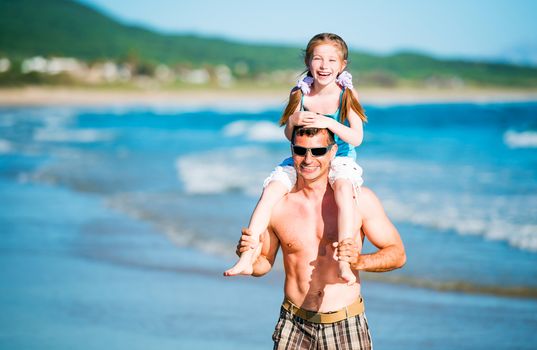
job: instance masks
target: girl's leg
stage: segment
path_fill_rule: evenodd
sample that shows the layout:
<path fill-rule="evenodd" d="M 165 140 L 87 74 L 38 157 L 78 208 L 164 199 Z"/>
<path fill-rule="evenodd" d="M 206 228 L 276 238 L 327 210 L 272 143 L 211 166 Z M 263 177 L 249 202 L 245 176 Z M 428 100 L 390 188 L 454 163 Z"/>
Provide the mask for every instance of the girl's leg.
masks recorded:
<path fill-rule="evenodd" d="M 278 181 L 271 181 L 264 189 L 251 217 L 248 227 L 252 234 L 252 238 L 259 243 L 259 238 L 265 231 L 268 227 L 272 211 L 277 202 L 288 193 L 288 188 L 282 183 Z M 258 252 L 259 244 L 255 249 L 251 249 L 242 253 L 237 263 L 231 268 L 224 272 L 224 276 L 232 276 L 240 274 L 250 275 L 253 270 L 253 265 L 258 254 L 255 254 Z"/>
<path fill-rule="evenodd" d="M 355 226 L 354 215 L 354 207 L 355 203 L 354 196 L 354 190 L 353 185 L 350 180 L 344 179 L 337 179 L 333 184 L 334 195 L 338 209 L 338 241 L 340 242 L 346 238 L 354 238 L 353 231 Z M 351 269 L 349 262 L 339 261 L 339 277 L 343 279 L 349 285 L 356 283 L 356 276 Z"/>

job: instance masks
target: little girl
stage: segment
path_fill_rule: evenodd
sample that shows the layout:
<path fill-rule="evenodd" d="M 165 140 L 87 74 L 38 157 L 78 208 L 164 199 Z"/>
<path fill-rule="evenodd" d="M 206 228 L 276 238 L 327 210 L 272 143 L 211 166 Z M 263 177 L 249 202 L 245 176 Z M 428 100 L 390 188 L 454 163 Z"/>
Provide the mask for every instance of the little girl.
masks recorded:
<path fill-rule="evenodd" d="M 351 75 L 344 70 L 347 64 L 348 50 L 346 43 L 337 34 L 322 33 L 313 37 L 308 43 L 305 54 L 306 75 L 291 92 L 288 104 L 280 120 L 280 125 L 285 125 L 285 135 L 290 141 L 295 126 L 301 126 L 330 129 L 334 133 L 338 149 L 336 156 L 331 163 L 329 182 L 333 189 L 338 210 L 338 239 L 353 238 L 353 207 L 363 181 L 361 167 L 357 164 L 355 147 L 360 145 L 363 139 L 363 127 L 362 122 L 366 122 L 366 117 L 353 89 Z M 292 158 L 288 158 L 277 167 L 265 181 L 263 193 L 252 215 L 248 228 L 253 239 L 259 242 L 259 238 L 267 228 L 271 215 L 272 209 L 280 199 L 292 190 L 297 180 Z M 252 273 L 255 251 L 252 249 L 243 253 L 237 263 L 223 274 L 227 276 Z M 339 276 L 348 284 L 356 283 L 356 277 L 347 262 L 339 262 Z"/>

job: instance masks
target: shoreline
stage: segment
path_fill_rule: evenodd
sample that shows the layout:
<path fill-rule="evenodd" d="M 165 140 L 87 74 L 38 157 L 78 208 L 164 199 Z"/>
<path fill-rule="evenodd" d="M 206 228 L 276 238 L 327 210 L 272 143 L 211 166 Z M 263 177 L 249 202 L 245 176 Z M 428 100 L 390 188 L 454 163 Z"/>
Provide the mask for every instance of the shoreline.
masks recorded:
<path fill-rule="evenodd" d="M 165 106 L 173 107 L 177 106 L 189 108 L 235 108 L 239 105 L 245 109 L 284 108 L 287 97 L 284 91 L 274 90 L 216 90 L 212 89 L 198 90 L 115 90 L 57 87 L 26 87 L 20 88 L 0 89 L 0 107 L 55 106 Z M 393 89 L 365 88 L 358 91 L 363 104 L 379 106 L 448 103 L 494 103 L 527 102 L 537 101 L 537 89 L 461 89 L 415 89 L 405 88 Z"/>

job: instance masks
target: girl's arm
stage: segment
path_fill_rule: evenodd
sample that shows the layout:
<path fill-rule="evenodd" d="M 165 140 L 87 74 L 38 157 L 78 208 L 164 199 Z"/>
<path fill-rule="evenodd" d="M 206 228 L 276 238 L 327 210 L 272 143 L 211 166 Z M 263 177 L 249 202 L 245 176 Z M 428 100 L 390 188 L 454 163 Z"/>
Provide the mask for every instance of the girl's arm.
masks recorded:
<path fill-rule="evenodd" d="M 320 114 L 316 115 L 314 122 L 305 125 L 311 127 L 328 128 L 335 134 L 344 141 L 356 147 L 362 143 L 363 139 L 363 123 L 358 114 L 351 109 L 349 112 L 347 117 L 349 122 L 349 126 L 344 125 L 338 121 Z M 355 96 L 357 98 L 356 92 L 353 89 L 352 92 Z"/>
<path fill-rule="evenodd" d="M 325 116 L 319 115 L 318 118 L 326 118 L 328 123 L 327 127 L 335 134 L 344 141 L 355 147 L 359 146 L 362 142 L 363 138 L 363 125 L 362 121 L 355 112 L 351 110 L 348 116 L 350 127 L 343 124 L 338 121 L 331 118 Z"/>
<path fill-rule="evenodd" d="M 347 118 L 349 122 L 349 127 L 343 124 L 338 121 L 335 122 L 330 130 L 340 137 L 344 141 L 355 147 L 359 146 L 363 140 L 363 125 L 362 121 L 356 112 L 350 108 Z M 358 98 L 356 92 L 353 88 L 351 91 L 357 100 Z"/>
<path fill-rule="evenodd" d="M 312 112 L 306 111 L 300 111 L 298 106 L 296 111 L 289 117 L 288 121 L 285 125 L 285 129 L 284 131 L 285 135 L 290 142 L 292 137 L 293 131 L 295 126 L 304 125 L 308 125 L 314 122 L 317 118 L 317 114 Z"/>
<path fill-rule="evenodd" d="M 297 112 L 294 112 L 289 118 L 286 124 L 285 123 L 285 128 L 284 132 L 286 137 L 289 141 L 291 141 L 293 130 L 295 125 L 295 121 Z"/>
<path fill-rule="evenodd" d="M 343 124 L 338 121 L 320 114 L 316 114 L 312 122 L 302 124 L 308 127 L 317 128 L 327 128 L 340 137 L 344 141 L 356 147 L 362 143 L 363 137 L 363 125 L 361 120 L 355 112 L 351 111 L 348 116 L 350 127 Z M 291 136 L 293 129 L 291 126 Z"/>

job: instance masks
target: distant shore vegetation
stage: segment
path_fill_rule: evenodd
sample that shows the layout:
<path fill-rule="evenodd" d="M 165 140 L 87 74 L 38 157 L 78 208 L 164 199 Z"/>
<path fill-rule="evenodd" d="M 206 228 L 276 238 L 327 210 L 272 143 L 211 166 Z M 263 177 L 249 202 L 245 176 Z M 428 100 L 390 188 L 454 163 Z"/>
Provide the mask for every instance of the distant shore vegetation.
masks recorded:
<path fill-rule="evenodd" d="M 224 89 L 246 87 L 256 87 L 265 89 L 294 85 L 303 72 L 298 69 L 279 69 L 263 71 L 251 71 L 247 63 L 239 61 L 232 65 L 221 64 L 211 65 L 206 64 L 197 66 L 187 63 L 170 64 L 142 61 L 138 59 L 113 60 L 109 59 L 85 60 L 73 57 L 35 56 L 23 59 L 12 59 L 0 56 L 0 87 L 19 87 L 32 85 L 106 87 L 152 89 L 174 89 L 198 87 L 203 88 L 220 88 Z M 366 71 L 358 71 L 350 69 L 357 85 L 368 87 L 395 88 L 403 87 L 455 89 L 469 87 L 495 87 L 536 88 L 537 84 L 533 84 L 529 81 L 515 81 L 493 79 L 489 82 L 464 78 L 458 75 L 441 73 L 404 78 L 387 70 L 377 69 Z"/>
<path fill-rule="evenodd" d="M 131 88 L 179 88 L 183 87 L 254 88 L 276 88 L 295 84 L 304 68 L 301 47 L 239 42 L 225 39 L 204 37 L 192 34 L 165 34 L 134 25 L 125 24 L 80 2 L 68 0 L 0 0 L 0 87 L 35 85 L 58 85 L 107 86 Z M 435 58 L 423 53 L 401 52 L 385 55 L 377 55 L 361 51 L 350 50 L 348 70 L 353 74 L 355 86 L 391 88 L 422 87 L 454 88 L 469 87 L 537 88 L 537 67 L 478 61 Z"/>
<path fill-rule="evenodd" d="M 297 80 L 302 72 L 295 70 L 278 70 L 270 72 L 259 72 L 255 74 L 249 74 L 248 67 L 245 63 L 238 62 L 232 68 L 224 64 L 214 65 L 206 65 L 195 67 L 189 64 L 180 64 L 170 65 L 159 63 L 141 62 L 137 60 L 114 61 L 109 59 L 86 61 L 71 57 L 51 57 L 35 56 L 25 59 L 12 60 L 6 57 L 0 57 L 0 86 L 7 87 L 30 85 L 70 85 L 93 86 L 118 86 L 148 88 L 192 86 L 229 88 L 244 84 L 251 85 L 258 85 L 263 87 L 288 85 Z"/>

